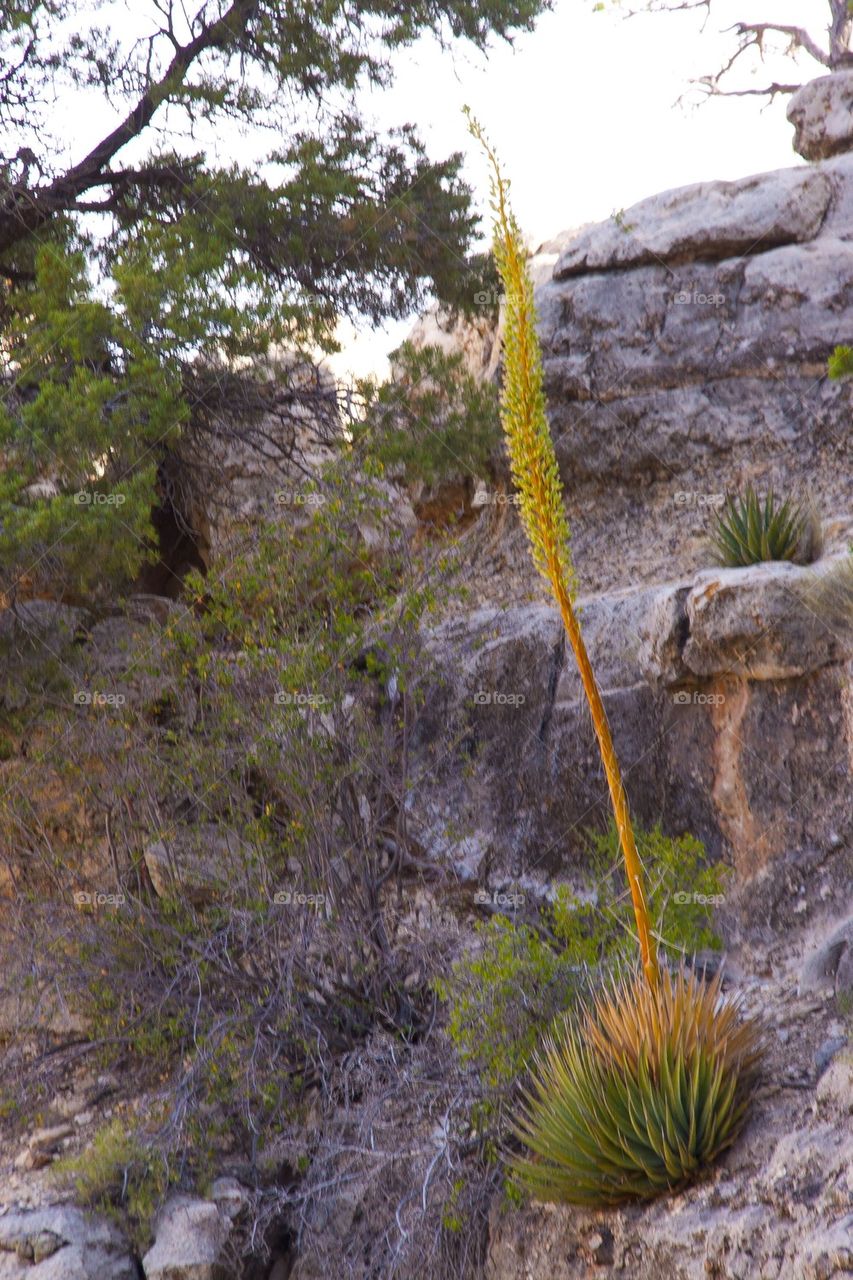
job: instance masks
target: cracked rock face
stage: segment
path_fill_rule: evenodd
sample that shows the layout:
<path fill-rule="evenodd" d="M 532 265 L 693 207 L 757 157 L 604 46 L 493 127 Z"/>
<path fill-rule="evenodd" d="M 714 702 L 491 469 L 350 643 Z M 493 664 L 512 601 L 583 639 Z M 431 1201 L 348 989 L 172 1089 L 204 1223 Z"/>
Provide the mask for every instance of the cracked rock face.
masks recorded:
<path fill-rule="evenodd" d="M 127 1245 L 117 1228 L 103 1219 L 96 1219 L 71 1206 L 56 1205 L 40 1209 L 11 1212 L 0 1217 L 0 1280 L 137 1280 L 138 1272 Z"/>
<path fill-rule="evenodd" d="M 733 862 L 744 897 L 743 919 L 749 929 L 772 929 L 774 920 L 797 910 L 796 868 L 781 869 L 790 850 L 815 850 L 814 873 L 826 895 L 841 891 L 850 871 L 851 822 L 849 772 L 853 749 L 853 721 L 849 699 L 850 639 L 821 621 L 809 604 L 810 571 L 787 564 L 766 564 L 743 570 L 708 571 L 676 583 L 611 592 L 580 600 L 583 629 L 622 761 L 632 810 L 645 826 L 662 817 L 673 834 L 689 830 L 704 840 L 710 852 Z M 566 652 L 559 615 L 550 605 L 528 605 L 478 610 L 432 631 L 426 639 L 441 676 L 431 695 L 415 746 L 425 765 L 418 801 L 438 832 L 441 814 L 458 827 L 478 830 L 479 864 L 457 868 L 459 875 L 548 879 L 583 860 L 584 830 L 607 819 L 607 798 L 597 748 L 572 655 Z M 436 760 L 435 752 L 448 734 L 459 750 Z"/>
<path fill-rule="evenodd" d="M 684 604 L 690 633 L 683 652 L 685 666 L 696 676 L 732 675 L 759 680 L 784 680 L 805 675 L 831 663 L 843 661 L 846 651 L 843 633 L 829 625 L 810 601 L 814 591 L 815 571 L 792 564 L 772 562 L 735 569 L 711 570 L 698 574 Z"/>
<path fill-rule="evenodd" d="M 216 1203 L 185 1195 L 174 1195 L 163 1207 L 155 1224 L 155 1242 L 142 1261 L 146 1280 L 220 1280 L 224 1273 L 220 1263 L 223 1246 L 227 1238 L 230 1227 L 229 1217 Z"/>
<path fill-rule="evenodd" d="M 557 260 L 551 279 L 538 284 L 537 296 L 551 422 L 564 476 L 572 482 L 685 477 L 704 466 L 716 473 L 717 490 L 795 450 L 802 467 L 824 449 L 845 466 L 850 452 L 849 389 L 826 379 L 825 362 L 844 331 L 843 317 L 853 296 L 853 244 L 850 239 L 853 192 L 853 156 L 843 156 L 815 167 L 775 171 L 734 182 L 700 183 L 652 197 L 574 237 Z"/>
<path fill-rule="evenodd" d="M 816 79 L 803 86 L 790 100 L 786 116 L 795 128 L 794 149 L 807 160 L 815 161 L 830 157 L 853 148 L 853 70 L 842 70 Z"/>
<path fill-rule="evenodd" d="M 831 199 L 831 183 L 820 171 L 788 169 L 729 182 L 703 182 L 655 195 L 616 216 L 581 233 L 565 250 L 554 267 L 553 278 L 558 282 L 595 271 L 749 255 L 774 246 L 811 240 L 817 235 Z"/>

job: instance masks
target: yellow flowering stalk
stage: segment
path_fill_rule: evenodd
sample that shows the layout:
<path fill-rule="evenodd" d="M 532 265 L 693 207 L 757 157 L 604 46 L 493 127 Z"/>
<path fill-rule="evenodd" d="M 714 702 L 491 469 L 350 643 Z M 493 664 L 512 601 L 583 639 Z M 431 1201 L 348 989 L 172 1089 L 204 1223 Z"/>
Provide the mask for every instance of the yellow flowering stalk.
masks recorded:
<path fill-rule="evenodd" d="M 763 1050 L 761 1026 L 739 1016 L 739 1001 L 722 995 L 719 977 L 709 984 L 694 974 L 659 972 L 644 889 L 644 877 L 607 717 L 585 646 L 574 603 L 575 581 L 560 478 L 546 415 L 533 292 L 520 233 L 508 203 L 508 185 L 479 124 L 467 112 L 472 135 L 483 147 L 490 163 L 495 258 L 505 291 L 504 379 L 501 414 L 521 515 L 535 565 L 548 583 L 559 608 L 584 687 L 608 783 L 631 893 L 643 972 L 604 988 L 575 1023 L 568 1017 L 547 1042 L 537 1058 L 512 1127 L 527 1153 L 509 1153 L 509 1164 L 519 1182 L 540 1199 L 601 1206 L 657 1195 L 688 1183 L 734 1141 L 743 1124 Z"/>
<path fill-rule="evenodd" d="M 592 718 L 610 794 L 630 889 L 644 973 L 652 989 L 658 985 L 659 971 L 644 888 L 644 878 L 620 770 L 605 709 L 585 645 L 574 604 L 576 584 L 560 476 L 547 418 L 542 379 L 542 363 L 531 280 L 521 235 L 508 201 L 509 184 L 502 174 L 494 151 L 469 109 L 465 108 L 471 134 L 485 150 L 491 169 L 490 186 L 494 225 L 493 252 L 505 292 L 504 362 L 501 413 L 513 480 L 519 495 L 519 508 L 535 567 L 546 580 L 557 603 L 577 665 Z"/>

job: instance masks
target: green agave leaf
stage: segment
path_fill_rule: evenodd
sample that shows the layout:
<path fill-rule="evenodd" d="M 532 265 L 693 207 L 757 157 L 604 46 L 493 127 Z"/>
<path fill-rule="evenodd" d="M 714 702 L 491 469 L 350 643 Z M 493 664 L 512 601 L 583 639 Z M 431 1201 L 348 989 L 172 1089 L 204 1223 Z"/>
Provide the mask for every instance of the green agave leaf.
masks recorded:
<path fill-rule="evenodd" d="M 647 986 L 643 978 L 613 986 L 588 1013 L 595 1026 L 564 1026 L 537 1062 L 532 1087 L 524 1091 L 521 1110 L 512 1127 L 526 1151 L 508 1158 L 509 1167 L 521 1185 L 538 1198 L 591 1206 L 614 1205 L 631 1199 L 649 1198 L 686 1183 L 733 1141 L 745 1117 L 752 1082 L 761 1051 L 760 1028 L 739 1020 L 737 1002 L 722 998 L 718 987 L 681 974 L 663 979 L 667 1000 Z M 648 1027 L 655 1027 L 659 1043 L 648 1041 Z M 641 1037 L 633 1049 L 626 1035 Z"/>
<path fill-rule="evenodd" d="M 771 487 L 762 501 L 750 483 L 740 496 L 729 495 L 722 508 L 714 517 L 710 540 L 719 561 L 724 565 L 739 566 L 770 560 L 795 560 L 806 528 L 807 514 L 804 504 L 787 498 L 780 503 Z"/>

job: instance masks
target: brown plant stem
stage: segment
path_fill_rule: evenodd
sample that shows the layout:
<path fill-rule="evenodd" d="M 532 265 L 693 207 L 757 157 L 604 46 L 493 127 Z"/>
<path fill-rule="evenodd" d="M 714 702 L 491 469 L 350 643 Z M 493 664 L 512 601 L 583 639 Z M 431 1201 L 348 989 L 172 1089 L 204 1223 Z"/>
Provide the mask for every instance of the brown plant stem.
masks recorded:
<path fill-rule="evenodd" d="M 575 659 L 591 714 L 609 790 L 629 885 L 637 929 L 643 970 L 650 986 L 655 990 L 660 982 L 656 949 L 652 940 L 648 909 L 643 884 L 643 871 L 636 844 L 629 809 L 608 719 L 579 624 L 570 599 L 559 575 L 549 579 Z"/>

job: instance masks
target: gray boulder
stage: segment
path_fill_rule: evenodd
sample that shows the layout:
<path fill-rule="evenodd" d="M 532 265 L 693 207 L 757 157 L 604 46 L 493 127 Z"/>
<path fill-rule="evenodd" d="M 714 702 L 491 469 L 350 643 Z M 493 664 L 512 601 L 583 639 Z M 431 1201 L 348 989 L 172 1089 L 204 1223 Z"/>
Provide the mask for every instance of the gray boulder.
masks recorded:
<path fill-rule="evenodd" d="M 13 606 L 0 610 L 0 641 L 10 643 L 19 648 L 39 648 L 49 643 L 70 642 L 92 619 L 87 610 L 53 601 L 36 599 L 17 603 Z"/>
<path fill-rule="evenodd" d="M 853 948 L 853 915 L 839 924 L 807 952 L 800 972 L 799 983 L 800 994 L 834 991 L 836 984 L 838 971 L 842 963 Z"/>
<path fill-rule="evenodd" d="M 138 1273 L 127 1243 L 115 1226 L 103 1219 L 88 1215 L 73 1206 L 61 1205 L 10 1213 L 0 1217 L 0 1280 L 137 1280 Z"/>
<path fill-rule="evenodd" d="M 788 104 L 787 117 L 795 129 L 794 149 L 807 160 L 816 161 L 830 157 L 853 148 L 853 70 L 846 69 L 819 77 L 805 85 L 793 95 Z"/>
<path fill-rule="evenodd" d="M 233 829 L 213 823 L 202 823 L 192 827 L 176 827 L 167 838 L 155 841 L 144 849 L 143 858 L 154 889 L 159 897 L 179 895 L 198 907 L 216 899 L 237 874 L 248 866 L 250 850 Z"/>
<path fill-rule="evenodd" d="M 758 680 L 783 680 L 816 670 L 832 662 L 842 662 L 851 647 L 850 638 L 829 625 L 809 603 L 814 571 L 789 563 L 770 562 L 741 568 L 706 571 L 697 576 L 685 602 L 689 634 L 683 653 L 685 665 L 697 676 L 736 675 Z"/>
<path fill-rule="evenodd" d="M 143 1259 L 143 1269 L 146 1280 L 226 1280 L 221 1260 L 223 1247 L 229 1234 L 231 1218 L 216 1203 L 184 1195 L 175 1195 L 168 1200 L 155 1221 L 155 1242 Z"/>
<path fill-rule="evenodd" d="M 654 195 L 580 234 L 561 255 L 552 271 L 555 282 L 595 271 L 670 263 L 699 258 L 707 259 L 731 257 L 778 245 L 809 240 L 816 235 L 829 203 L 832 188 L 825 174 L 807 169 L 788 169 L 728 182 L 704 182 Z"/>
<path fill-rule="evenodd" d="M 774 171 L 731 183 L 701 183 L 655 196 L 578 235 L 560 255 L 550 279 L 536 289 L 550 418 L 563 474 L 574 483 L 656 477 L 688 492 L 722 491 L 777 467 L 783 474 L 804 473 L 839 497 L 850 444 L 848 390 L 825 377 L 826 358 L 844 334 L 840 323 L 853 282 L 853 157 L 845 155 L 811 168 Z"/>

